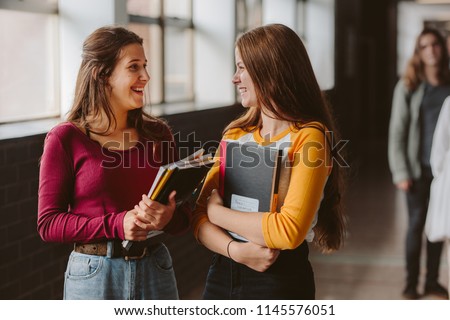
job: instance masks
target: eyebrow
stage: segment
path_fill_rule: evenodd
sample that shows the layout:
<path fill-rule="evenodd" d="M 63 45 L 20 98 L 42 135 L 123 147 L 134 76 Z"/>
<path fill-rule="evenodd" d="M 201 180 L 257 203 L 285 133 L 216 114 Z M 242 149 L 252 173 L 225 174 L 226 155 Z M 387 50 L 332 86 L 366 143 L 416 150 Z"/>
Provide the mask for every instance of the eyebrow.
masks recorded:
<path fill-rule="evenodd" d="M 141 60 L 137 58 L 133 59 L 127 62 L 128 63 L 136 62 L 140 62 Z M 147 59 L 143 62 L 147 63 L 148 62 Z"/>

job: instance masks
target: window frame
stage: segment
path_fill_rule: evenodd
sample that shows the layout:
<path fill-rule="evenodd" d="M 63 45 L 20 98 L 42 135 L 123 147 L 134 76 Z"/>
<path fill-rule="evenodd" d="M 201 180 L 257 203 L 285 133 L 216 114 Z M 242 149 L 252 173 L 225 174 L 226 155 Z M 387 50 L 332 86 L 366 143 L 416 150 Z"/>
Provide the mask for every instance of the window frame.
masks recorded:
<path fill-rule="evenodd" d="M 193 20 L 193 0 L 189 0 L 190 14 L 190 19 L 174 17 L 165 15 L 164 4 L 164 0 L 160 0 L 160 10 L 159 17 L 153 17 L 130 14 L 127 11 L 129 23 L 141 24 L 150 26 L 151 25 L 157 25 L 161 28 L 160 51 L 162 76 L 157 79 L 153 79 L 152 81 L 158 81 L 162 100 L 155 104 L 157 106 L 166 104 L 189 103 L 193 103 L 195 100 L 194 87 L 193 89 L 194 79 L 194 72 L 191 73 L 191 87 L 192 97 L 190 97 L 167 101 L 166 84 L 167 68 L 165 52 L 166 54 L 166 42 L 165 40 L 167 27 L 173 27 L 183 29 L 185 30 L 190 29 L 192 33 L 195 32 L 195 28 Z M 193 40 L 190 47 L 192 51 L 191 54 L 192 59 L 191 63 L 194 64 L 194 58 L 193 54 L 194 48 Z"/>

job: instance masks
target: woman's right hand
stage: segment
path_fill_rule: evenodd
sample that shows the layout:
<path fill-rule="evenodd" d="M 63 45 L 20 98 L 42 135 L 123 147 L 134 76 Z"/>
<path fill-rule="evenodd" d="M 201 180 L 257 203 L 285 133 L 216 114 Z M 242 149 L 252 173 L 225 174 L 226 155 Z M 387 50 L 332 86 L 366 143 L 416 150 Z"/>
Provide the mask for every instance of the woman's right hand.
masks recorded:
<path fill-rule="evenodd" d="M 125 240 L 140 241 L 146 240 L 148 232 L 150 225 L 145 229 L 139 227 L 136 223 L 137 220 L 143 223 L 142 218 L 139 217 L 137 212 L 134 208 L 125 214 L 123 223 L 124 233 Z"/>
<path fill-rule="evenodd" d="M 275 262 L 278 257 L 280 250 L 272 249 L 255 244 L 251 242 L 240 242 L 234 241 L 230 243 L 228 252 L 231 258 L 232 259 L 237 262 L 243 264 L 256 271 L 261 272 L 265 271 Z"/>

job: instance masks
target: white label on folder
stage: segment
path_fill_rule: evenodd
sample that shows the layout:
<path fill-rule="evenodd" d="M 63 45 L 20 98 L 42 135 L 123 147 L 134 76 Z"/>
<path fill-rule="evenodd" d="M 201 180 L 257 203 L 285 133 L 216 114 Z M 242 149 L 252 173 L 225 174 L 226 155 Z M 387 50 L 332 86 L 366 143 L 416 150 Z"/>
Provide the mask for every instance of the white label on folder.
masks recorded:
<path fill-rule="evenodd" d="M 232 194 L 231 199 L 230 208 L 234 210 L 248 212 L 258 212 L 259 204 L 259 200 L 257 199 L 242 196 L 234 194 Z"/>
<path fill-rule="evenodd" d="M 246 212 L 258 212 L 259 204 L 259 200 L 257 199 L 247 197 L 234 194 L 232 194 L 231 199 L 230 208 L 234 210 Z M 233 232 L 229 231 L 228 230 L 229 233 L 232 237 L 241 241 L 247 242 L 249 240 Z"/>

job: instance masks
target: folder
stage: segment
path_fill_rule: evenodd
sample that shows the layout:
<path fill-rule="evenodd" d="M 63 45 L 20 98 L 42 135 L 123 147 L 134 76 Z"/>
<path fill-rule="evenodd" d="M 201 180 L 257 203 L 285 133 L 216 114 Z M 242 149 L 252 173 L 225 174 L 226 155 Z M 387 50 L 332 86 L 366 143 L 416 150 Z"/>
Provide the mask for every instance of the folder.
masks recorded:
<path fill-rule="evenodd" d="M 278 192 L 280 172 L 282 162 L 283 150 L 274 147 L 262 146 L 254 142 L 241 143 L 237 141 L 226 140 L 222 140 L 220 144 L 219 192 L 223 199 L 225 206 L 234 210 L 249 212 L 276 212 L 278 204 Z M 233 237 L 246 242 L 248 240 L 234 233 L 229 232 Z"/>
<path fill-rule="evenodd" d="M 176 191 L 175 201 L 178 206 L 187 201 L 196 201 L 191 197 L 198 196 L 196 190 L 202 183 L 207 173 L 215 162 L 211 154 L 203 155 L 204 149 L 200 150 L 183 159 L 176 162 L 161 166 L 149 190 L 148 195 L 150 199 L 164 204 L 168 204 L 168 198 L 172 191 Z M 148 233 L 147 238 L 154 237 L 164 232 L 155 230 Z M 124 240 L 122 244 L 125 249 L 129 249 L 133 241 Z"/>

